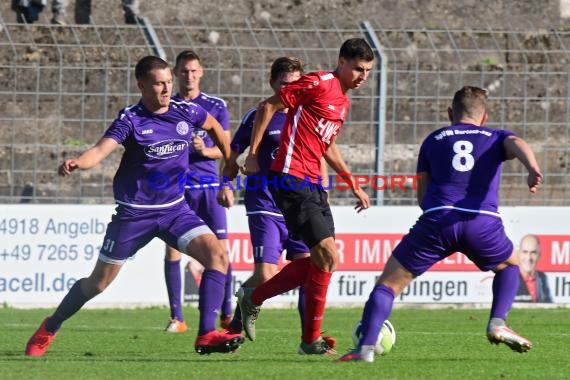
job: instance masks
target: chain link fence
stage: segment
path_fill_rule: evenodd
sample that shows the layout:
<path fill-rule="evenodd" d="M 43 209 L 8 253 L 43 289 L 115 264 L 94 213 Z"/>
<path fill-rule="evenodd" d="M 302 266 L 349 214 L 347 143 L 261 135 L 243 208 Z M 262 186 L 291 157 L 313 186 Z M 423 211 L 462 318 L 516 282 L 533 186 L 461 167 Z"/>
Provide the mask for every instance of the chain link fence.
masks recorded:
<path fill-rule="evenodd" d="M 114 25 L 77 25 L 71 26 L 23 25 L 0 22 L 0 203 L 113 203 L 112 178 L 122 154 L 120 148 L 96 168 L 62 179 L 57 177 L 56 168 L 63 159 L 76 155 L 97 141 L 121 108 L 138 101 L 139 95 L 133 73 L 134 65 L 141 56 L 160 53 L 171 63 L 181 50 L 191 48 L 200 54 L 206 69 L 202 84 L 203 91 L 226 99 L 234 131 L 247 110 L 272 93 L 268 83 L 270 63 L 279 56 L 290 55 L 302 58 L 308 71 L 335 68 L 340 43 L 348 38 L 367 35 L 360 25 L 348 28 L 332 24 L 328 27 L 298 27 L 292 24 L 272 24 L 268 19 L 262 27 L 249 22 L 209 24 L 162 23 L 159 17 L 147 20 L 150 27 Z M 525 170 L 518 162 L 505 163 L 502 180 L 501 205 L 570 206 L 570 75 L 570 32 L 554 30 L 549 31 L 483 28 L 476 30 L 446 28 L 434 29 L 393 29 L 370 23 L 372 30 L 381 44 L 386 69 L 384 82 L 380 81 L 380 71 L 375 69 L 367 85 L 351 94 L 351 110 L 338 142 L 349 166 L 355 174 L 375 175 L 380 151 L 385 175 L 414 175 L 419 144 L 429 132 L 447 124 L 447 108 L 455 91 L 466 84 L 484 87 L 490 90 L 490 127 L 510 129 L 529 141 L 536 153 L 546 179 L 540 193 L 531 197 L 527 192 Z M 415 205 L 415 192 L 410 188 L 383 191 L 382 200 L 385 205 Z M 339 205 L 353 203 L 350 192 L 332 191 L 331 203 Z M 379 129 L 384 132 L 384 145 L 380 150 L 376 143 Z M 379 101 L 385 108 L 385 121 L 377 119 Z M 386 94 L 385 99 L 378 99 L 382 85 Z M 156 39 L 149 43 L 149 29 Z"/>

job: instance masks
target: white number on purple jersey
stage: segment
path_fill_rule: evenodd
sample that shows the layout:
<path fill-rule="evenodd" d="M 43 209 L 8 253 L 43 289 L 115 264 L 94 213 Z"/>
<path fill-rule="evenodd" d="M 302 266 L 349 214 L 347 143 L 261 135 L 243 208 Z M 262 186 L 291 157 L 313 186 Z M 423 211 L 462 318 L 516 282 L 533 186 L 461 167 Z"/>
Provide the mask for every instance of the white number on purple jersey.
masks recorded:
<path fill-rule="evenodd" d="M 473 150 L 473 144 L 470 142 L 465 140 L 461 140 L 454 143 L 453 150 L 456 154 L 453 156 L 452 163 L 453 168 L 458 171 L 463 172 L 470 171 L 473 167 L 475 162 L 474 157 L 470 154 Z"/>

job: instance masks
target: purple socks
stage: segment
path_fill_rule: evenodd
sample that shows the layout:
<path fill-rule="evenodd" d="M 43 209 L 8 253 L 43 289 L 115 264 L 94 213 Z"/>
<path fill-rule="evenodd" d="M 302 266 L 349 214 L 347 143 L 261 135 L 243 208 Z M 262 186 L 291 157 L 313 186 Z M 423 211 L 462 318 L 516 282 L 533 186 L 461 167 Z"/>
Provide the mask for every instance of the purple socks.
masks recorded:
<path fill-rule="evenodd" d="M 493 300 L 491 309 L 490 318 L 498 318 L 505 320 L 515 298 L 519 285 L 520 280 L 519 277 L 519 267 L 514 265 L 510 265 L 502 270 L 497 272 L 494 277 L 492 286 L 493 296 Z"/>
<path fill-rule="evenodd" d="M 210 269 L 207 269 L 203 272 L 199 292 L 199 303 L 200 317 L 198 335 L 202 335 L 208 332 L 216 329 L 216 319 L 223 301 L 225 284 L 226 280 L 226 275 L 219 271 Z"/>
<path fill-rule="evenodd" d="M 81 289 L 82 278 L 75 283 L 61 302 L 52 316 L 48 318 L 45 326 L 47 331 L 54 333 L 58 331 L 64 321 L 68 319 L 81 309 L 84 304 L 91 298 L 87 298 L 83 293 Z"/>
<path fill-rule="evenodd" d="M 181 309 L 181 277 L 180 260 L 174 261 L 165 260 L 164 265 L 164 272 L 168 295 L 171 315 L 170 317 L 179 321 L 183 321 L 184 320 Z"/>
<path fill-rule="evenodd" d="M 375 346 L 383 323 L 390 316 L 394 300 L 394 293 L 392 289 L 382 284 L 380 284 L 375 286 L 369 297 L 364 309 L 361 324 L 361 338 L 359 343 L 359 347 L 363 345 L 370 345 Z"/>

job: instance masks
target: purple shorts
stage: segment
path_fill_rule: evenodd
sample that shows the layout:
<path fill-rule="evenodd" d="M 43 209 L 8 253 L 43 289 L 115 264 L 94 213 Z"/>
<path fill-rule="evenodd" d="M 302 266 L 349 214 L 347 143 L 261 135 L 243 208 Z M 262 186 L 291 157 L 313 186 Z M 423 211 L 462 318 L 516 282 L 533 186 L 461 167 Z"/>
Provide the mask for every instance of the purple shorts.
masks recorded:
<path fill-rule="evenodd" d="M 217 190 L 212 188 L 200 189 L 188 189 L 187 187 L 185 194 L 186 200 L 190 207 L 206 224 L 214 233 L 219 240 L 228 238 L 226 209 L 218 203 L 216 198 Z"/>
<path fill-rule="evenodd" d="M 440 210 L 421 215 L 410 231 L 394 249 L 393 256 L 409 271 L 417 277 L 429 269 L 432 265 L 456 252 L 462 252 L 482 271 L 492 270 L 509 258 L 513 251 L 513 244 L 506 235 L 502 221 L 499 217 L 485 214 L 470 213 L 451 210 Z"/>
<path fill-rule="evenodd" d="M 309 249 L 304 242 L 290 238 L 283 217 L 264 214 L 249 214 L 248 219 L 250 235 L 254 253 L 254 263 L 263 263 L 278 264 L 279 259 L 284 249 L 287 249 L 286 259 L 291 260 L 300 253 L 308 253 Z"/>
<path fill-rule="evenodd" d="M 204 222 L 190 208 L 186 202 L 182 201 L 176 205 L 162 209 L 138 209 L 130 207 L 118 206 L 108 226 L 100 252 L 99 259 L 108 263 L 121 265 L 154 238 L 158 237 L 170 246 L 175 247 L 181 252 L 185 252 L 188 244 L 192 239 L 205 234 L 212 234 L 212 232 Z"/>

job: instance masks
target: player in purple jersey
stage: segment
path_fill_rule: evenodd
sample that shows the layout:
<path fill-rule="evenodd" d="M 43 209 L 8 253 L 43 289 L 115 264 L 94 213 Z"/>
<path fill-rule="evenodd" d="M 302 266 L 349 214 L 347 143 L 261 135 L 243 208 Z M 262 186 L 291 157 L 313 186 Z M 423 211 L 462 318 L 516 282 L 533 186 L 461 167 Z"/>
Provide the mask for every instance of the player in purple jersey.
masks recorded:
<path fill-rule="evenodd" d="M 282 130 L 285 123 L 287 109 L 275 113 L 269 123 L 263 137 L 258 156 L 260 171 L 256 176 L 247 177 L 244 203 L 245 203 L 254 255 L 254 271 L 251 277 L 245 281 L 242 287 L 252 289 L 260 284 L 264 283 L 277 274 L 279 259 L 284 249 L 287 251 L 286 260 L 304 259 L 308 266 L 309 249 L 303 241 L 292 239 L 289 235 L 282 213 L 275 203 L 268 187 L 263 185 L 263 177 L 269 176 L 269 169 L 278 149 Z M 276 94 L 285 85 L 299 79 L 303 72 L 303 64 L 299 59 L 291 57 L 279 57 L 271 65 L 269 84 Z M 234 137 L 231 144 L 232 152 L 224 173 L 230 177 L 236 176 L 238 169 L 236 162 L 237 156 L 245 151 L 249 146 L 256 109 L 252 109 L 247 112 Z M 233 203 L 233 192 L 227 185 L 220 190 L 219 197 L 221 204 L 227 207 L 231 207 Z M 241 311 L 238 305 L 228 330 L 236 333 L 242 331 Z M 299 289 L 299 297 L 298 306 L 302 327 L 304 318 L 304 290 L 301 282 Z M 323 159 L 321 173 L 322 178 L 326 178 L 326 165 Z M 324 337 L 328 344 L 334 348 L 335 340 L 331 337 Z M 278 288 L 275 294 L 268 293 L 267 298 L 284 292 Z"/>
<path fill-rule="evenodd" d="M 219 178 L 216 160 L 222 157 L 222 153 L 209 136 L 206 130 L 197 128 L 192 135 L 192 143 L 189 148 L 189 173 L 186 178 L 186 199 L 192 209 L 204 221 L 217 237 L 223 250 L 227 251 L 228 242 L 227 237 L 227 219 L 225 209 L 217 203 L 216 193 L 213 189 L 218 187 Z M 178 80 L 178 93 L 172 97 L 178 101 L 189 101 L 199 105 L 211 114 L 221 125 L 229 140 L 229 116 L 226 104 L 222 99 L 205 94 L 200 89 L 200 81 L 203 75 L 203 69 L 200 58 L 194 51 L 186 50 L 177 55 L 174 69 L 174 73 Z M 180 264 L 182 255 L 176 248 L 167 245 L 165 254 L 164 271 L 169 300 L 170 312 L 170 318 L 165 331 L 175 333 L 181 333 L 188 329 L 182 313 L 181 290 L 182 285 Z M 228 270 L 226 275 L 224 299 L 220 313 L 222 327 L 227 327 L 231 321 L 232 305 L 232 274 L 231 265 L 228 261 Z"/>
<path fill-rule="evenodd" d="M 528 171 L 527 183 L 531 193 L 535 193 L 542 181 L 542 175 L 532 150 L 526 142 L 509 131 L 484 127 L 487 117 L 486 108 L 487 94 L 484 89 L 467 86 L 456 92 L 448 112 L 452 125 L 432 132 L 421 145 L 416 172 L 421 176 L 418 182 L 417 198 L 423 213 L 415 224 L 394 250 L 367 301 L 362 316 L 362 335 L 357 348 L 342 357 L 338 361 L 361 361 L 372 362 L 374 358 L 374 348 L 383 322 L 389 317 L 394 300 L 413 279 L 428 270 L 432 265 L 456 252 L 462 252 L 483 271 L 493 270 L 495 274 L 492 285 L 493 299 L 487 331 L 487 339 L 494 344 L 504 343 L 514 351 L 525 352 L 532 348 L 532 343 L 508 327 L 505 321 L 517 292 L 519 279 L 518 257 L 511 242 L 506 235 L 498 210 L 498 192 L 502 161 L 518 158 Z"/>
<path fill-rule="evenodd" d="M 245 339 L 240 335 L 215 330 L 216 318 L 222 302 L 228 258 L 212 232 L 184 201 L 184 192 L 178 181 L 179 173 L 186 173 L 188 165 L 188 152 L 193 128 L 201 128 L 207 131 L 222 151 L 225 159 L 229 157 L 229 140 L 218 122 L 199 105 L 171 101 L 172 83 L 172 73 L 168 64 L 158 57 L 148 56 L 137 62 L 135 74 L 142 98 L 138 104 L 124 108 L 96 145 L 82 153 L 78 158 L 65 160 L 59 168 L 59 175 L 66 176 L 76 169 L 87 170 L 98 164 L 122 143 L 125 149 L 120 165 L 114 177 L 114 195 L 118 206 L 108 226 L 97 262 L 89 277 L 78 280 L 72 287 L 52 315 L 46 318 L 27 343 L 26 356 L 43 356 L 62 324 L 82 308 L 85 303 L 106 289 L 119 273 L 123 264 L 141 248 L 156 237 L 192 256 L 205 267 L 200 288 L 200 325 L 194 347 L 199 354 L 235 351 Z"/>

